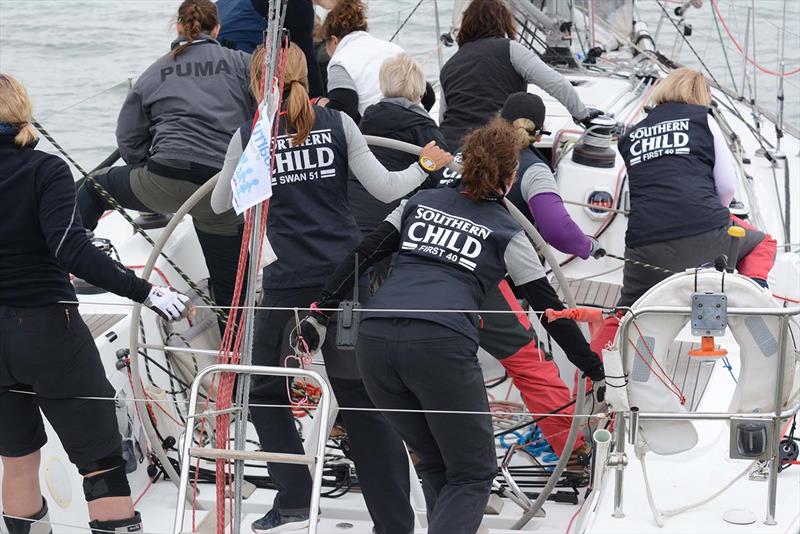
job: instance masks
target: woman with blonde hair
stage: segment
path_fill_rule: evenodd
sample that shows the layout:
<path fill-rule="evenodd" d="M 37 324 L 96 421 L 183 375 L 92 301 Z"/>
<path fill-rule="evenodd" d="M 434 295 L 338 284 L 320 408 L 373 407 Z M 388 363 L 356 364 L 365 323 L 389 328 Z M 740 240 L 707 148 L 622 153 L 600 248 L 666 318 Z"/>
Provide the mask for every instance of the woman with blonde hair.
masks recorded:
<path fill-rule="evenodd" d="M 422 190 L 404 202 L 342 261 L 320 295 L 318 305 L 300 325 L 304 338 L 310 341 L 327 316 L 321 309 L 336 308 L 353 286 L 356 261 L 360 272 L 392 253 L 398 254 L 390 274 L 364 311 L 356 350 L 359 368 L 371 398 L 419 458 L 415 466 L 423 481 L 430 534 L 474 534 L 479 528 L 497 471 L 495 443 L 483 375 L 477 357 L 480 318 L 474 310 L 480 309 L 486 294 L 508 274 L 535 309 L 563 309 L 529 240 L 501 203 L 517 176 L 519 146 L 517 132 L 503 120 L 497 119 L 469 135 L 463 155 L 463 178 L 459 186 Z M 548 321 L 542 315 L 542 324 L 557 343 L 598 381 L 604 378 L 602 363 L 588 347 L 577 325 L 571 320 Z"/>
<path fill-rule="evenodd" d="M 728 226 L 745 224 L 732 218 L 728 208 L 735 192 L 738 176 L 733 157 L 719 125 L 710 114 L 711 94 L 708 84 L 702 73 L 688 68 L 678 68 L 658 85 L 652 96 L 653 109 L 620 140 L 618 148 L 625 161 L 628 174 L 631 206 L 626 235 L 626 258 L 660 267 L 675 272 L 711 263 L 728 251 L 731 238 L 727 233 Z M 775 243 L 771 237 L 751 227 L 739 249 L 741 273 L 765 283 L 775 257 Z M 626 261 L 623 272 L 623 287 L 618 306 L 630 306 L 652 286 L 667 277 L 667 273 Z"/>
<path fill-rule="evenodd" d="M 441 147 L 446 147 L 443 136 L 436 123 L 430 116 L 421 103 L 426 90 L 426 82 L 422 66 L 408 54 L 401 54 L 383 61 L 379 73 L 379 84 L 383 98 L 377 103 L 367 107 L 358 127 L 363 134 L 397 140 L 422 147 L 433 140 Z M 369 194 L 355 177 L 351 176 L 348 191 L 351 208 L 361 231 L 366 235 L 376 228 L 385 217 L 398 206 L 399 200 L 389 203 L 384 203 Z M 380 162 L 389 170 L 400 170 L 417 161 L 416 155 L 385 147 L 373 147 L 372 151 Z M 443 177 L 443 173 L 451 171 L 444 169 L 432 174 L 422 187 L 435 187 Z"/>
<path fill-rule="evenodd" d="M 141 518 L 131 500 L 113 401 L 86 402 L 83 397 L 113 399 L 116 393 L 106 377 L 94 339 L 74 303 L 78 299 L 69 278 L 70 272 L 97 286 L 150 307 L 166 320 L 180 319 L 188 312 L 188 298 L 169 288 L 153 286 L 95 247 L 86 235 L 77 212 L 74 180 L 66 163 L 58 157 L 34 149 L 38 139 L 32 126 L 32 105 L 24 86 L 10 75 L 0 73 L 0 212 L 4 213 L 0 225 L 0 422 L 0 455 L 3 464 L 2 501 L 4 521 L 9 534 L 45 534 L 51 532 L 47 506 L 39 485 L 40 449 L 48 441 L 40 409 L 55 430 L 70 459 L 84 478 L 83 487 L 88 505 L 91 532 L 133 532 L 142 530 Z"/>
<path fill-rule="evenodd" d="M 347 193 L 348 170 L 353 173 L 368 192 L 386 203 L 413 191 L 432 173 L 453 159 L 433 143 L 426 146 L 419 161 L 399 171 L 387 171 L 372 154 L 352 118 L 339 111 L 313 105 L 309 102 L 306 58 L 293 42 L 286 48 L 283 105 L 281 111 L 267 229 L 268 238 L 278 259 L 263 270 L 264 307 L 256 314 L 253 364 L 279 367 L 292 352 L 289 337 L 295 326 L 294 314 L 285 308 L 308 308 L 340 261 L 360 241 L 360 233 L 348 206 Z M 378 534 L 413 532 L 414 518 L 408 501 L 409 487 L 407 456 L 401 440 L 381 415 L 372 411 L 344 411 L 340 413 L 346 426 L 360 486 Z M 308 526 L 311 480 L 307 466 L 270 463 L 269 472 L 278 489 L 271 511 L 251 525 L 256 533 L 278 532 Z M 354 352 L 338 349 L 331 335 L 323 344 L 323 354 L 329 380 L 339 404 L 344 407 L 373 408 L 358 372 Z M 302 442 L 289 408 L 252 408 L 251 414 L 263 451 L 303 453 Z M 243 149 L 251 135 L 251 124 L 244 124 L 233 140 L 211 204 L 217 211 L 230 208 L 230 178 Z M 284 377 L 253 377 L 250 400 L 254 405 L 283 406 L 290 404 Z M 260 96 L 264 50 L 254 52 L 252 74 L 254 92 Z M 359 295 L 363 303 L 370 296 L 365 283 Z"/>

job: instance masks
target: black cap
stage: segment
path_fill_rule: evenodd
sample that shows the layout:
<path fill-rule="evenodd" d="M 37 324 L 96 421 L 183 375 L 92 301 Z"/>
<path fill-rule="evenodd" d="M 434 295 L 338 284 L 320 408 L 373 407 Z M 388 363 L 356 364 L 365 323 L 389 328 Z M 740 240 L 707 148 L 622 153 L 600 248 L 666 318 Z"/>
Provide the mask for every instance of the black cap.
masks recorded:
<path fill-rule="evenodd" d="M 535 124 L 536 128 L 548 136 L 550 132 L 542 130 L 546 113 L 546 109 L 544 103 L 541 98 L 537 95 L 524 92 L 518 92 L 510 95 L 506 100 L 500 112 L 500 116 L 504 119 L 513 123 L 514 120 L 521 118 L 529 119 Z"/>

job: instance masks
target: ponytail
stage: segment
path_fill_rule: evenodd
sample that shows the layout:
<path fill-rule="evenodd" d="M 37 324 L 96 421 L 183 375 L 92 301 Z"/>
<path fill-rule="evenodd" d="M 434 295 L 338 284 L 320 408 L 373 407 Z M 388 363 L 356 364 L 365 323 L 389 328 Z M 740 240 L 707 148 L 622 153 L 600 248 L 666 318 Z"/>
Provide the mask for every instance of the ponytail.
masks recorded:
<path fill-rule="evenodd" d="M 314 123 L 315 118 L 315 114 L 310 102 L 307 90 L 299 81 L 291 82 L 285 108 L 288 123 L 296 131 L 291 140 L 293 146 L 298 146 L 304 142 L 308 136 Z"/>
<path fill-rule="evenodd" d="M 289 126 L 295 132 L 291 139 L 292 146 L 297 146 L 301 144 L 307 139 L 315 120 L 315 112 L 309 100 L 307 63 L 304 53 L 296 44 L 292 43 L 286 50 L 286 58 L 284 80 L 285 92 L 289 92 L 285 104 L 286 119 Z"/>
<path fill-rule="evenodd" d="M 9 74 L 0 74 L 0 122 L 11 126 L 12 132 L 16 130 L 14 141 L 16 146 L 20 148 L 33 145 L 38 138 L 36 131 L 31 124 L 32 118 L 32 104 L 29 96 L 24 86 Z"/>
<path fill-rule="evenodd" d="M 186 38 L 187 42 L 183 43 L 174 50 L 172 54 L 175 60 L 196 38 L 200 33 L 209 33 L 220 24 L 216 5 L 210 0 L 184 0 L 180 6 L 178 11 L 177 20 L 181 27 L 180 35 Z"/>

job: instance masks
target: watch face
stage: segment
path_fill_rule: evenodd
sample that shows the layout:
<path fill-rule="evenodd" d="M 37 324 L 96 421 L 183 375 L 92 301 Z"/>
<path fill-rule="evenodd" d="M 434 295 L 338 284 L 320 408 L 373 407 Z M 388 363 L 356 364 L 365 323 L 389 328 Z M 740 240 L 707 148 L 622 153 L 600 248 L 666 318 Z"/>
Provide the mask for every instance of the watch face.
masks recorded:
<path fill-rule="evenodd" d="M 431 158 L 425 157 L 420 157 L 420 164 L 424 169 L 428 171 L 432 171 L 436 169 L 435 163 L 434 162 Z"/>

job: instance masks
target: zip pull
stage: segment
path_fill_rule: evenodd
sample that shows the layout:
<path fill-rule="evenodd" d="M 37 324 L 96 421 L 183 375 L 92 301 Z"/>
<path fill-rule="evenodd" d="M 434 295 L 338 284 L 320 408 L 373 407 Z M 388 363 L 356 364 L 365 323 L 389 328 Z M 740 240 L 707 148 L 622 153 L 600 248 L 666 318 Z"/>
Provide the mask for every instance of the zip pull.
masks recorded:
<path fill-rule="evenodd" d="M 65 308 L 66 327 L 69 328 L 71 323 L 70 311 L 69 308 Z"/>

